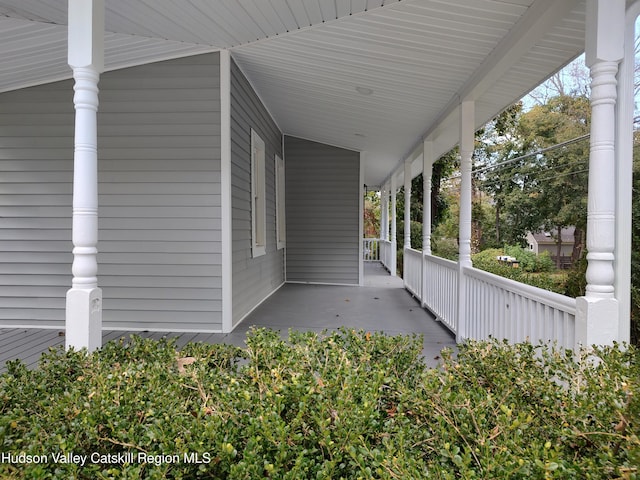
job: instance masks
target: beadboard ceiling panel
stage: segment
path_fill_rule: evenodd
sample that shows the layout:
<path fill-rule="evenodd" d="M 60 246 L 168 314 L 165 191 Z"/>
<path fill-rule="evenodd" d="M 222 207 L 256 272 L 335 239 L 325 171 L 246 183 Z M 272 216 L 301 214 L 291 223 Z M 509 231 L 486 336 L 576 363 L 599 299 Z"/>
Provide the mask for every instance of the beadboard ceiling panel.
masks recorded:
<path fill-rule="evenodd" d="M 584 48 L 584 0 L 370 0 L 105 0 L 105 63 L 108 70 L 228 48 L 285 134 L 366 152 L 365 182 L 377 186 L 428 135 L 441 150 L 453 146 L 456 140 L 456 107 L 462 98 L 477 100 L 477 121 L 480 125 L 581 53 Z M 67 0 L 0 0 L 0 92 L 71 77 L 66 61 Z"/>

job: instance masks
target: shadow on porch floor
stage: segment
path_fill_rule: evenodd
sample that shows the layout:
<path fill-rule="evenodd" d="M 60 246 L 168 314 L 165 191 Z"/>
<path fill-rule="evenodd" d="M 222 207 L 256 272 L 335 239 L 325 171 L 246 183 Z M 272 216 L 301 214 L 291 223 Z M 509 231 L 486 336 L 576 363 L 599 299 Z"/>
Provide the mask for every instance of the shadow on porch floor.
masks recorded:
<path fill-rule="evenodd" d="M 178 348 L 191 341 L 214 343 L 229 343 L 243 347 L 247 332 L 252 326 L 272 328 L 280 331 L 285 338 L 289 329 L 320 332 L 344 327 L 368 331 L 380 331 L 390 335 L 418 333 L 424 336 L 423 355 L 427 364 L 433 366 L 438 364 L 440 352 L 444 347 L 455 348 L 455 340 L 451 333 L 428 312 L 405 290 L 401 279 L 389 275 L 379 263 L 365 263 L 365 287 L 297 284 L 286 284 L 249 315 L 232 333 L 222 334 L 168 332 L 140 332 L 105 330 L 103 334 L 103 343 L 134 333 L 147 338 L 175 338 Z M 36 365 L 42 353 L 49 348 L 64 345 L 64 330 L 36 329 L 0 329 L 0 372 L 5 371 L 5 362 L 19 358 L 30 367 Z"/>

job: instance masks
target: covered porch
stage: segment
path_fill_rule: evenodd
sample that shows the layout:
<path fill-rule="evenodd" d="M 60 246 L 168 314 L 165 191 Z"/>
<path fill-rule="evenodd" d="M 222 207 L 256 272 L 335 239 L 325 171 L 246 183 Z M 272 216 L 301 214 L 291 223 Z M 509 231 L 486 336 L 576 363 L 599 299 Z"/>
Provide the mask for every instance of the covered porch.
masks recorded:
<path fill-rule="evenodd" d="M 67 346 L 100 348 L 105 327 L 116 337 L 134 328 L 161 337 L 182 330 L 214 340 L 241 336 L 262 311 L 265 325 L 280 321 L 279 327 L 334 328 L 335 324 L 371 329 L 409 329 L 387 321 L 409 307 L 401 302 L 376 324 L 366 312 L 381 313 L 364 274 L 363 191 L 380 190 L 385 211 L 380 249 L 382 263 L 395 273 L 397 248 L 404 248 L 404 287 L 460 340 L 491 335 L 513 340 L 558 340 L 565 346 L 623 341 L 629 338 L 629 314 L 634 25 L 640 2 L 631 0 L 478 0 L 258 1 L 209 3 L 127 2 L 120 0 L 49 0 L 42 2 L 0 0 L 3 74 L 0 78 L 0 268 L 0 326 L 16 337 L 1 350 L 23 354 L 31 349 L 16 339 L 30 326 L 35 340 L 43 326 L 66 334 L 38 343 L 40 350 L 63 337 Z M 586 297 L 566 300 L 500 280 L 473 268 L 471 260 L 471 200 L 474 135 L 485 123 L 585 51 L 592 78 L 592 123 L 587 231 L 588 281 Z M 461 171 L 458 263 L 447 262 L 431 255 L 429 205 L 424 207 L 423 251 L 413 250 L 407 221 L 404 234 L 396 231 L 396 194 L 405 185 L 405 209 L 410 207 L 410 179 L 423 172 L 426 201 L 434 161 L 458 145 Z M 281 320 L 290 308 L 300 323 L 319 315 L 312 325 Z M 318 303 L 312 292 L 336 295 Z M 401 287 L 387 292 L 411 298 Z"/>
<path fill-rule="evenodd" d="M 179 348 L 189 342 L 226 343 L 242 347 L 248 331 L 254 327 L 279 330 L 285 338 L 289 329 L 319 332 L 344 327 L 367 331 L 379 331 L 391 335 L 403 335 L 418 334 L 424 337 L 424 359 L 428 365 L 437 366 L 442 348 L 455 349 L 455 339 L 451 332 L 429 312 L 421 307 L 419 302 L 404 288 L 402 280 L 389 274 L 379 262 L 366 262 L 364 266 L 364 287 L 354 286 L 286 284 L 256 309 L 232 333 L 200 333 L 102 330 L 102 344 L 135 334 L 152 339 L 173 338 Z M 6 362 L 19 359 L 31 368 L 36 366 L 42 354 L 50 348 L 62 348 L 65 343 L 64 329 L 35 329 L 1 328 L 0 333 L 0 373 L 6 370 Z"/>

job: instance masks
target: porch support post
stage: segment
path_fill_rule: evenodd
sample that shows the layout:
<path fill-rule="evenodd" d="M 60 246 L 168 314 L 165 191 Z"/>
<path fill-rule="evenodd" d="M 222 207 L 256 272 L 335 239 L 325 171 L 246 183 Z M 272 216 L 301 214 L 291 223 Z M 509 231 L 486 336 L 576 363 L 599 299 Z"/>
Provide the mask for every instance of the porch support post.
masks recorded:
<path fill-rule="evenodd" d="M 389 268 L 391 276 L 397 276 L 397 248 L 396 227 L 397 221 L 396 208 L 397 204 L 396 199 L 397 190 L 395 177 L 395 173 L 392 173 L 391 178 L 391 225 L 390 230 L 391 252 L 390 256 L 391 260 Z"/>
<path fill-rule="evenodd" d="M 411 221 L 410 217 L 411 207 L 411 162 L 409 158 L 404 161 L 404 227 L 403 260 L 403 275 L 404 285 L 407 286 L 408 259 L 407 250 L 411 248 Z"/>
<path fill-rule="evenodd" d="M 387 183 L 385 186 L 385 217 L 384 232 L 385 240 L 390 241 L 390 214 L 389 210 L 390 206 L 390 187 Z"/>
<path fill-rule="evenodd" d="M 382 241 L 386 239 L 385 234 L 385 229 L 386 215 L 385 208 L 386 204 L 385 193 L 385 188 L 386 187 L 382 186 L 380 192 L 380 240 Z"/>
<path fill-rule="evenodd" d="M 66 295 L 66 348 L 87 348 L 90 352 L 100 347 L 102 340 L 102 293 L 97 280 L 98 205 L 97 150 L 97 120 L 99 75 L 103 71 L 104 5 L 103 0 L 68 0 L 68 64 L 72 69 L 75 82 L 74 89 L 75 124 L 72 235 L 73 246 L 72 287 Z"/>
<path fill-rule="evenodd" d="M 619 303 L 619 329 L 618 340 L 622 342 L 630 342 L 631 288 L 631 256 L 633 169 L 633 127 L 634 105 L 635 33 L 635 21 L 640 12 L 640 2 L 636 2 L 627 9 L 625 23 L 624 58 L 620 66 L 618 77 L 618 89 L 616 139 L 616 220 L 615 275 L 615 295 Z"/>
<path fill-rule="evenodd" d="M 404 162 L 404 248 L 411 248 L 411 226 L 410 222 L 411 202 L 411 163 L 409 159 Z"/>
<path fill-rule="evenodd" d="M 422 273 L 422 293 L 421 291 L 422 306 L 426 307 L 427 289 L 427 263 L 426 256 L 431 255 L 431 190 L 433 163 L 433 142 L 424 140 L 423 145 L 423 228 Z"/>
<path fill-rule="evenodd" d="M 576 299 L 576 346 L 597 344 L 602 345 L 609 344 L 618 339 L 619 332 L 618 303 L 614 292 L 615 206 L 616 107 L 618 65 L 623 56 L 625 21 L 625 0 L 587 0 L 586 21 L 586 62 L 591 74 L 591 141 L 589 165 L 587 232 L 588 265 L 586 274 L 587 284 L 585 296 Z"/>
<path fill-rule="evenodd" d="M 466 279 L 463 269 L 472 267 L 471 252 L 472 190 L 472 157 L 474 148 L 475 132 L 475 103 L 471 101 L 462 101 L 460 108 L 460 161 L 461 179 L 459 225 L 459 259 L 458 263 L 459 269 L 458 312 L 457 342 L 459 342 L 469 337 L 466 296 Z"/>
<path fill-rule="evenodd" d="M 432 221 L 431 214 L 432 207 L 431 198 L 433 163 L 433 141 L 424 141 L 423 146 L 423 254 L 431 255 L 431 225 Z"/>

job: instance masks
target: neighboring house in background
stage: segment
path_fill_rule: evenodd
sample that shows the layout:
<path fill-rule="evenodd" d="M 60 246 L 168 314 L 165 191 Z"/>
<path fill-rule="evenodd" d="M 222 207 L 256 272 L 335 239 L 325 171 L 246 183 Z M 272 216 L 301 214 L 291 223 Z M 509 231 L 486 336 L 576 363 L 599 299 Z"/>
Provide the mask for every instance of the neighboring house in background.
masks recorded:
<path fill-rule="evenodd" d="M 542 231 L 534 233 L 528 231 L 526 237 L 528 245 L 528 249 L 538 255 L 544 252 L 548 252 L 555 263 L 558 249 L 557 232 L 557 228 L 550 231 Z M 570 268 L 572 264 L 572 257 L 574 242 L 574 237 L 575 227 L 572 226 L 561 229 L 561 259 L 560 264 L 561 268 Z"/>

